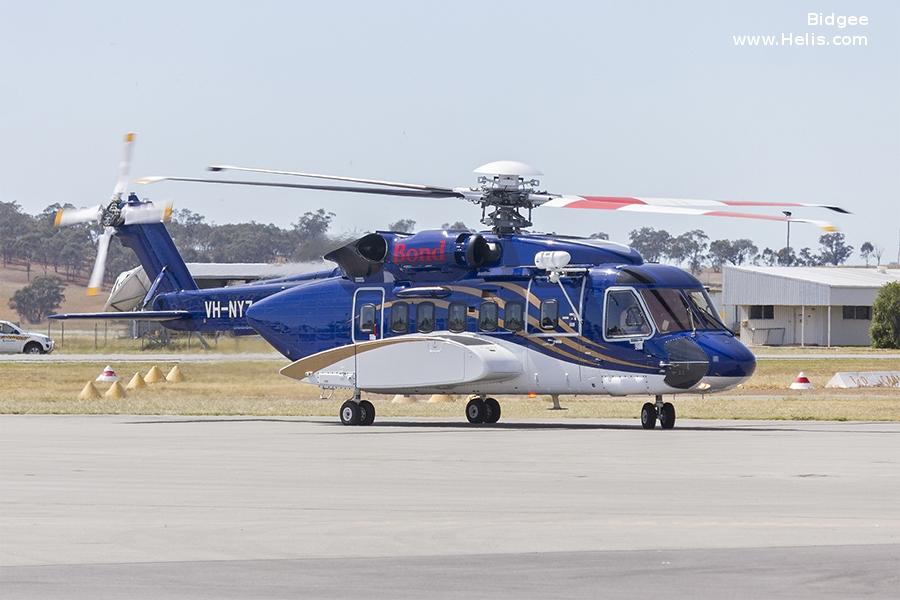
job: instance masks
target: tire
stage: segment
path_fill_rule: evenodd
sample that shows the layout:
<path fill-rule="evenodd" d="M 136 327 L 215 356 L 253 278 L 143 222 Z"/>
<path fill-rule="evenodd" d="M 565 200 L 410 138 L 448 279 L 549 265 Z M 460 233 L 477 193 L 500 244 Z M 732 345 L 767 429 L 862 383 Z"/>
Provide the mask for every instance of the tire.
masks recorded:
<path fill-rule="evenodd" d="M 657 411 L 654 404 L 648 402 L 643 404 L 641 411 L 641 424 L 643 429 L 648 430 L 655 428 L 657 417 Z"/>
<path fill-rule="evenodd" d="M 28 354 L 43 354 L 44 350 L 40 344 L 36 342 L 29 342 L 24 346 L 23 353 Z"/>
<path fill-rule="evenodd" d="M 360 423 L 361 415 L 361 411 L 358 403 L 352 400 L 348 400 L 341 406 L 340 413 L 340 418 L 343 425 L 357 425 Z"/>
<path fill-rule="evenodd" d="M 361 400 L 358 405 L 361 412 L 360 425 L 367 426 L 372 424 L 375 420 L 376 413 L 374 405 L 369 400 Z"/>
<path fill-rule="evenodd" d="M 676 418 L 675 407 L 670 403 L 666 402 L 663 405 L 659 415 L 659 419 L 662 429 L 670 429 L 674 428 Z"/>
<path fill-rule="evenodd" d="M 473 398 L 467 403 L 466 410 L 466 416 L 469 422 L 473 424 L 476 424 L 484 422 L 486 412 L 485 403 L 481 398 Z"/>
<path fill-rule="evenodd" d="M 498 401 L 493 398 L 488 398 L 484 400 L 485 408 L 485 412 L 484 423 L 495 423 L 499 421 L 501 414 L 501 407 Z"/>

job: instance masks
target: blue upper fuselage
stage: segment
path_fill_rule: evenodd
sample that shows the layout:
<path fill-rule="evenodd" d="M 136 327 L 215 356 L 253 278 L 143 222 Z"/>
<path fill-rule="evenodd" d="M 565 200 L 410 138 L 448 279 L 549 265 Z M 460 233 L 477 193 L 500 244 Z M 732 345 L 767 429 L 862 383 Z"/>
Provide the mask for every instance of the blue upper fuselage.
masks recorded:
<path fill-rule="evenodd" d="M 522 345 L 528 349 L 578 365 L 644 374 L 672 372 L 672 381 L 697 383 L 697 364 L 704 364 L 702 377 L 747 377 L 756 365 L 752 354 L 718 321 L 701 283 L 683 270 L 669 266 L 643 263 L 639 255 L 628 247 L 601 241 L 532 235 L 498 236 L 481 233 L 479 241 L 458 232 L 422 232 L 413 236 L 382 232 L 386 247 L 363 247 L 337 257 L 345 273 L 304 282 L 254 302 L 246 312 L 249 324 L 280 352 L 292 360 L 359 341 L 433 331 L 472 332 Z M 564 251 L 570 254 L 569 269 L 558 282 L 550 281 L 547 272 L 533 266 L 536 252 Z M 475 267 L 481 251 L 489 262 Z M 485 247 L 472 250 L 475 241 Z"/>

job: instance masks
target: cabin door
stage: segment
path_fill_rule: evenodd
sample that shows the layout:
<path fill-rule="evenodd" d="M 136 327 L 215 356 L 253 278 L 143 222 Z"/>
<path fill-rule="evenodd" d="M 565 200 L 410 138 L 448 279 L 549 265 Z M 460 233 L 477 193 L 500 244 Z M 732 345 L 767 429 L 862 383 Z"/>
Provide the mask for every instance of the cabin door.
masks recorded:
<path fill-rule="evenodd" d="M 384 324 L 384 303 L 385 293 L 383 288 L 359 288 L 354 292 L 353 307 L 353 319 L 352 340 L 355 343 L 383 338 Z"/>

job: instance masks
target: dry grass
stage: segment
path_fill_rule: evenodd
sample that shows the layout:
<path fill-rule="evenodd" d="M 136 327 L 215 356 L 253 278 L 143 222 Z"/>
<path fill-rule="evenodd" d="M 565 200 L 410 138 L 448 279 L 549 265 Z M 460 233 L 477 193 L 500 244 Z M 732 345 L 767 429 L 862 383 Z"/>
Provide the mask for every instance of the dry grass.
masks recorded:
<path fill-rule="evenodd" d="M 0 266 L 0 319 L 18 322 L 20 317 L 8 306 L 8 301 L 17 290 L 29 284 L 24 266 L 10 265 L 6 267 Z M 92 297 L 87 296 L 85 287 L 77 283 L 66 283 L 65 292 L 66 300 L 60 308 L 60 312 L 91 312 L 102 311 L 108 294 L 102 293 Z M 35 331 L 46 331 L 47 326 L 46 322 L 37 325 L 22 323 L 23 327 Z M 38 265 L 32 265 L 31 278 L 45 275 L 43 268 Z M 45 274 L 51 276 L 57 276 L 65 282 L 64 273 L 55 274 L 52 268 Z"/>
<path fill-rule="evenodd" d="M 349 396 L 348 391 L 337 391 L 332 399 L 320 400 L 318 389 L 278 375 L 279 361 L 248 362 L 226 364 L 186 363 L 180 365 L 188 381 L 180 384 L 158 384 L 130 394 L 126 399 L 118 401 L 103 399 L 81 403 L 76 398 L 84 383 L 95 378 L 103 365 L 78 363 L 0 363 L 0 380 L 5 384 L 6 392 L 0 402 L 0 413 L 99 414 L 260 415 L 335 416 L 340 401 Z M 817 361 L 763 361 L 757 374 L 745 387 L 725 394 L 709 396 L 683 395 L 674 400 L 680 417 L 714 419 L 878 420 L 900 420 L 900 389 L 859 390 L 826 390 L 821 388 L 835 370 L 873 370 L 872 363 L 861 360 L 833 360 Z M 566 411 L 548 411 L 549 403 L 546 398 L 530 399 L 519 396 L 501 397 L 505 419 L 636 418 L 645 397 L 614 398 L 602 397 L 562 397 Z M 370 395 L 380 416 L 444 417 L 461 420 L 463 413 L 463 398 L 451 403 L 427 403 L 423 397 L 415 404 L 393 404 L 390 397 Z M 787 390 L 787 386 L 799 370 L 804 370 L 818 387 L 814 390 L 805 392 Z M 145 373 L 153 362 L 113 365 L 126 383 L 137 369 Z M 900 361 L 885 360 L 876 362 L 878 370 L 900 370 Z M 159 364 L 166 372 L 173 364 Z"/>
<path fill-rule="evenodd" d="M 54 354 L 76 354 L 100 352 L 111 353 L 146 354 L 151 361 L 154 353 L 186 353 L 197 354 L 207 352 L 200 343 L 196 335 L 173 338 L 168 346 L 150 348 L 139 339 L 133 339 L 129 337 L 119 337 L 120 327 L 111 325 L 105 337 L 103 324 L 99 324 L 95 342 L 95 334 L 93 328 L 84 329 L 89 322 L 82 322 L 77 325 L 82 328 L 76 330 L 66 327 L 64 340 L 57 325 L 53 325 L 50 333 L 57 345 Z M 205 336 L 211 347 L 209 351 L 218 353 L 259 352 L 277 354 L 274 349 L 259 336 L 237 336 L 221 335 L 217 339 L 212 336 Z"/>

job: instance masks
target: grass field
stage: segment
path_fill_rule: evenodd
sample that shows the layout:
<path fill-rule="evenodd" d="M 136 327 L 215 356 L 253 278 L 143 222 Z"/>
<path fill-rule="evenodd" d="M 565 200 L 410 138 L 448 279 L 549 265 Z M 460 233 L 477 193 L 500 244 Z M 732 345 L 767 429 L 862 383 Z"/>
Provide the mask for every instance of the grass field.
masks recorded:
<path fill-rule="evenodd" d="M 348 391 L 337 391 L 331 399 L 321 401 L 318 388 L 279 375 L 280 361 L 248 361 L 223 364 L 185 363 L 180 366 L 188 381 L 178 384 L 158 384 L 128 395 L 125 400 L 99 400 L 82 402 L 75 399 L 85 382 L 93 380 L 104 365 L 84 363 L 0 363 L 0 378 L 6 389 L 0 402 L 1 413 L 36 414 L 102 413 L 196 415 L 257 415 L 336 416 L 339 403 L 350 395 Z M 885 359 L 876 361 L 827 359 L 811 361 L 760 361 L 756 376 L 740 388 L 721 395 L 679 395 L 674 400 L 679 417 L 717 419 L 878 420 L 900 420 L 900 389 L 834 390 L 822 388 L 835 371 L 900 370 L 900 360 Z M 521 396 L 501 397 L 504 419 L 532 419 L 551 420 L 578 417 L 609 418 L 636 418 L 646 397 L 613 398 L 597 396 L 561 397 L 565 411 L 548 411 L 548 398 L 529 399 Z M 428 403 L 424 397 L 414 404 L 393 404 L 389 396 L 369 395 L 380 416 L 425 416 L 463 419 L 464 397 L 449 403 Z M 811 378 L 817 389 L 809 391 L 793 391 L 786 388 L 801 369 Z M 137 369 L 145 374 L 154 362 L 114 365 L 125 384 Z M 167 372 L 173 363 L 158 365 Z M 102 394 L 106 386 L 97 384 Z"/>

